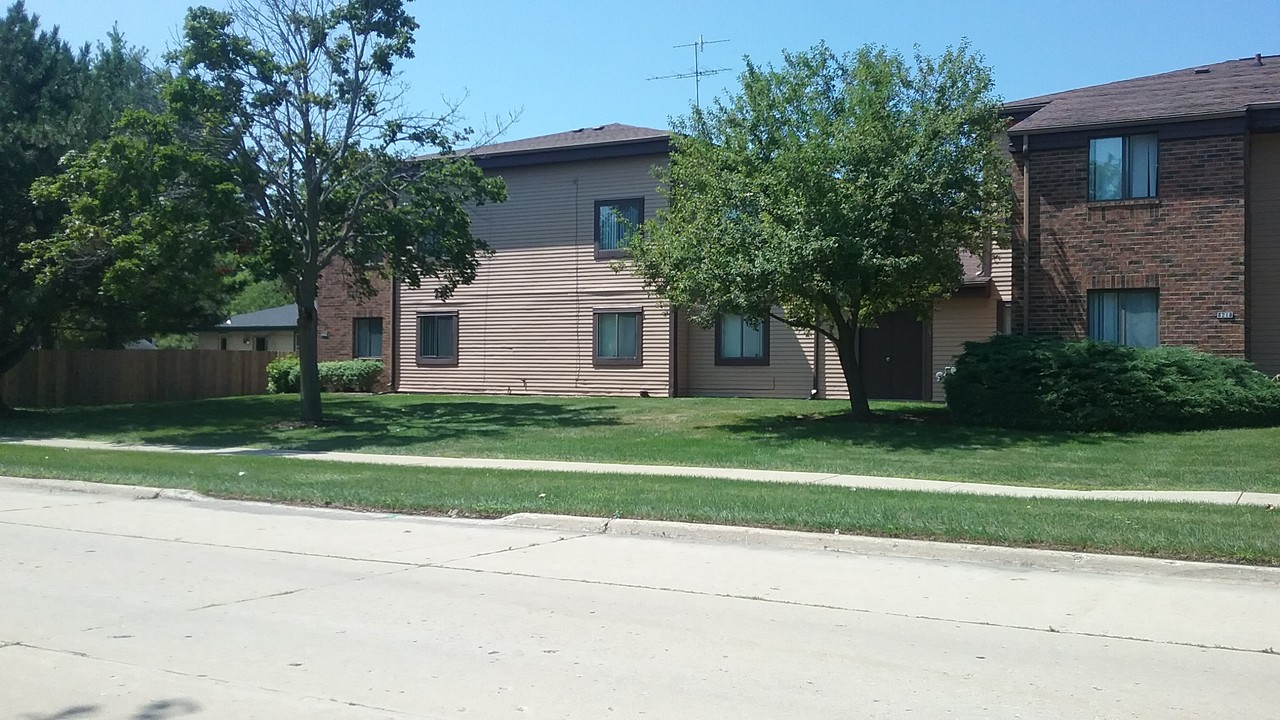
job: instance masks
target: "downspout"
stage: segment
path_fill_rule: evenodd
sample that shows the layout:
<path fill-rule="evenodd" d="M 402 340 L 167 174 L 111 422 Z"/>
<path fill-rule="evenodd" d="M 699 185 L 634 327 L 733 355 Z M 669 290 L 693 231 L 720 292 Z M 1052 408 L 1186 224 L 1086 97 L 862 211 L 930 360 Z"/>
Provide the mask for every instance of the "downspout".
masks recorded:
<path fill-rule="evenodd" d="M 823 360 L 823 355 L 822 351 L 823 347 L 821 334 L 816 331 L 814 333 L 814 365 L 812 385 L 810 395 L 810 399 L 819 399 L 821 396 L 821 379 Z"/>
<path fill-rule="evenodd" d="M 393 275 L 391 279 L 391 310 L 390 314 L 391 326 L 391 345 L 389 354 L 390 368 L 390 392 L 399 392 L 399 365 L 398 361 L 399 347 L 400 291 L 398 279 Z"/>
<path fill-rule="evenodd" d="M 1022 228 L 1024 240 L 1024 249 L 1022 261 L 1023 266 L 1022 299 L 1023 318 L 1022 335 L 1030 335 L 1030 294 L 1031 210 L 1031 188 L 1030 175 L 1031 167 L 1029 151 L 1029 135 L 1023 134 L 1022 139 L 1023 171 L 1023 187 Z"/>
<path fill-rule="evenodd" d="M 679 397 L 679 355 L 678 351 L 679 333 L 679 309 L 673 304 L 670 308 L 669 333 L 669 378 L 668 397 L 672 398 Z"/>

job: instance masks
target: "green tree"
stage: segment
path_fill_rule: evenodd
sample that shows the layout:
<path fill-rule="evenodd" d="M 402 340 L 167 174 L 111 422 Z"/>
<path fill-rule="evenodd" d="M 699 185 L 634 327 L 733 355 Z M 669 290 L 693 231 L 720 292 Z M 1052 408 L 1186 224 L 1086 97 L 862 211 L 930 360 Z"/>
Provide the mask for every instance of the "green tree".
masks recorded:
<path fill-rule="evenodd" d="M 54 232 L 25 244 L 27 269 L 35 274 L 36 288 L 58 292 L 64 315 L 72 316 L 74 336 L 112 347 L 146 334 L 211 325 L 220 320 L 233 285 L 228 279 L 237 269 L 237 259 L 226 237 L 237 231 L 241 198 L 234 170 L 181 141 L 188 135 L 171 114 L 127 110 L 110 137 L 82 151 L 69 153 L 63 173 L 35 181 L 31 195 L 46 204 L 67 204 L 67 214 Z"/>
<path fill-rule="evenodd" d="M 259 280 L 255 281 L 246 273 L 242 273 L 240 280 L 244 285 L 231 299 L 226 308 L 226 315 L 235 315 L 253 312 L 289 304 L 293 301 L 292 294 L 284 283 L 278 279 Z"/>
<path fill-rule="evenodd" d="M 41 180 L 59 172 L 60 163 L 107 134 L 126 108 L 158 106 L 159 78 L 147 67 L 144 51 L 128 44 L 115 29 L 92 51 L 88 45 L 75 51 L 58 37 L 57 29 L 42 30 L 37 16 L 28 13 L 22 2 L 16 2 L 0 20 L 0 61 L 6 69 L 0 81 L 0 374 L 8 370 L 38 343 L 56 340 L 114 345 L 144 334 L 134 307 L 116 303 L 92 284 L 94 273 L 87 267 L 54 276 L 30 252 L 51 238 L 61 224 L 68 205 L 59 198 L 36 203 L 31 191 Z"/>
<path fill-rule="evenodd" d="M 171 55 L 175 76 L 165 93 L 179 124 L 200 126 L 196 148 L 234 169 L 242 196 L 238 246 L 257 276 L 281 278 L 298 304 L 301 416 L 304 421 L 320 422 L 322 414 L 317 358 L 316 288 L 323 272 L 342 259 L 358 267 L 375 266 L 413 287 L 430 280 L 441 298 L 472 279 L 488 247 L 471 235 L 468 205 L 506 199 L 501 179 L 488 179 L 470 160 L 452 155 L 453 146 L 467 138 L 467 129 L 455 129 L 456 107 L 437 117 L 401 112 L 396 62 L 410 58 L 417 24 L 405 11 L 406 0 L 232 0 L 225 12 L 198 6 L 187 13 L 183 46 Z M 371 292 L 366 276 L 356 272 L 353 292 Z M 426 147 L 440 152 L 410 164 L 405 160 Z"/>
<path fill-rule="evenodd" d="M 855 418 L 871 418 L 856 353 L 858 330 L 901 308 L 925 317 L 936 300 L 961 286 L 960 250 L 978 251 L 1003 228 L 1009 201 L 1007 166 L 997 142 L 1002 127 L 989 69 L 964 44 L 934 59 L 917 54 L 913 62 L 882 48 L 868 47 L 840 56 L 821 43 L 808 51 L 785 54 L 781 67 L 759 66 L 747 59 L 739 93 L 676 121 L 669 166 L 659 173 L 670 204 L 630 240 L 632 268 L 652 290 L 688 312 L 693 320 L 707 326 L 728 312 L 759 320 L 769 317 L 830 339 L 838 352 Z"/>
<path fill-rule="evenodd" d="M 33 274 L 25 269 L 20 245 L 51 232 L 61 218 L 61 208 L 37 206 L 28 195 L 31 185 L 37 178 L 57 171 L 59 158 L 78 143 L 76 129 L 82 109 L 81 99 L 89 62 L 83 53 L 76 53 L 58 37 L 57 30 L 40 30 L 38 17 L 27 13 L 22 1 L 10 6 L 0 26 L 0 108 L 0 375 L 15 365 L 53 324 L 60 304 L 56 292 L 36 289 Z"/>

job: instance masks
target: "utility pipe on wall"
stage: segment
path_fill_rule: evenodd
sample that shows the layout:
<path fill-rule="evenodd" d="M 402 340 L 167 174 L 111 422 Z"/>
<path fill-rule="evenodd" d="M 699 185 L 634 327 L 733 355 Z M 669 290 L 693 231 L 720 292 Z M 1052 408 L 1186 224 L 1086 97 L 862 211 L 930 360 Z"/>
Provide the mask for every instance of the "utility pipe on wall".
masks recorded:
<path fill-rule="evenodd" d="M 1030 335 L 1030 301 L 1029 292 L 1030 288 L 1031 214 L 1030 204 L 1031 198 L 1029 136 L 1024 134 L 1022 138 L 1023 172 L 1022 230 L 1024 239 L 1022 293 L 1022 302 L 1023 318 L 1022 335 Z"/>

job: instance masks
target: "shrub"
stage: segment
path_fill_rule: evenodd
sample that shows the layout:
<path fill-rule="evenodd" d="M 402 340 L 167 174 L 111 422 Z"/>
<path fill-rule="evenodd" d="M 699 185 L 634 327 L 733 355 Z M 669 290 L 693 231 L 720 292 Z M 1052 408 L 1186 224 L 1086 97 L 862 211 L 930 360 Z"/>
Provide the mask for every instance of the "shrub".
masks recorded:
<path fill-rule="evenodd" d="M 300 374 L 298 357 L 292 355 L 287 355 L 274 359 L 266 365 L 267 380 L 267 393 L 295 393 L 299 391 L 299 378 Z"/>
<path fill-rule="evenodd" d="M 380 360 L 358 360 L 323 362 L 318 364 L 321 388 L 326 392 L 372 392 L 377 384 L 385 365 Z M 267 392 L 272 393 L 295 393 L 299 391 L 300 368 L 298 357 L 288 354 L 272 361 L 267 366 Z"/>
<path fill-rule="evenodd" d="M 954 418 L 961 423 L 1041 430 L 1115 431 L 1185 429 L 1280 425 L 1280 385 L 1242 360 L 1224 358 L 1184 348 L 1134 348 L 1090 341 L 1070 342 L 1041 337 L 998 336 L 988 341 L 968 344 L 945 383 L 948 404 Z"/>
<path fill-rule="evenodd" d="M 319 363 L 319 370 L 321 386 L 327 392 L 372 392 L 384 368 L 384 364 L 377 360 L 360 359 L 356 360 L 325 362 Z"/>

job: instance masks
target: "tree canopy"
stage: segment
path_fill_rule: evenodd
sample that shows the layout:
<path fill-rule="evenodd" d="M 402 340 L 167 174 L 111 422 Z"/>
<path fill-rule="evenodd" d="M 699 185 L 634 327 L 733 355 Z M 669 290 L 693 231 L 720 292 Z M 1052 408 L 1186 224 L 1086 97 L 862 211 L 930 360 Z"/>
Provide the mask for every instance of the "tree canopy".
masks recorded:
<path fill-rule="evenodd" d="M 897 309 L 927 316 L 936 300 L 962 285 L 961 250 L 976 252 L 999 234 L 1008 213 L 1008 171 L 997 142 L 1002 127 L 989 69 L 964 44 L 933 59 L 919 54 L 912 61 L 883 48 L 869 46 L 841 56 L 822 43 L 804 52 L 785 53 L 781 67 L 758 66 L 747 57 L 738 92 L 675 121 L 669 166 L 658 172 L 670 205 L 640 229 L 629 245 L 634 271 L 656 292 L 687 311 L 693 320 L 708 326 L 723 314 L 739 314 L 758 321 L 768 317 L 829 338 L 839 353 L 855 416 L 871 416 L 856 355 L 858 329 Z"/>
<path fill-rule="evenodd" d="M 60 171 L 61 163 L 108 134 L 127 108 L 159 106 L 159 78 L 147 67 L 144 51 L 129 45 L 118 31 L 111 31 L 105 44 L 75 50 L 60 38 L 56 29 L 42 30 L 38 17 L 28 12 L 21 1 L 10 6 L 0 23 L 0 61 L 6 69 L 0 81 L 0 374 L 15 365 L 40 339 L 60 338 L 107 344 L 134 339 L 148 329 L 147 322 L 161 318 L 152 313 L 137 313 L 137 302 L 124 303 L 97 282 L 103 271 L 117 260 L 136 261 L 140 258 L 108 255 L 85 264 L 83 255 L 63 272 L 55 272 L 38 253 L 63 224 L 68 207 L 62 196 L 33 198 L 33 189 Z M 161 272 L 148 278 L 150 283 L 163 283 Z M 172 297 L 162 297 L 162 306 L 173 308 Z"/>
<path fill-rule="evenodd" d="M 165 113 L 138 114 L 122 132 L 140 139 L 112 138 L 115 149 L 99 148 L 118 162 L 119 187 L 139 201 L 114 213 L 99 213 L 111 189 L 107 183 L 64 184 L 74 214 L 65 231 L 79 228 L 96 237 L 120 238 L 141 223 L 160 246 L 213 243 L 217 233 L 258 278 L 280 278 L 298 304 L 301 414 L 305 421 L 322 420 L 317 357 L 316 289 L 324 271 L 340 261 L 381 272 L 411 286 L 430 281 L 441 298 L 473 279 L 487 247 L 470 233 L 469 205 L 505 199 L 502 180 L 488 178 L 468 159 L 452 155 L 452 147 L 468 137 L 468 129 L 455 127 L 456 107 L 434 116 L 402 111 L 396 63 L 411 57 L 417 23 L 405 10 L 408 0 L 232 0 L 224 11 L 199 6 L 187 11 L 182 45 L 168 56 L 173 77 L 164 86 Z M 146 166 L 153 158 L 172 158 L 177 175 L 165 178 Z M 350 274 L 356 294 L 370 291 L 367 274 Z M 93 174 L 91 158 L 69 170 L 72 176 Z"/>

